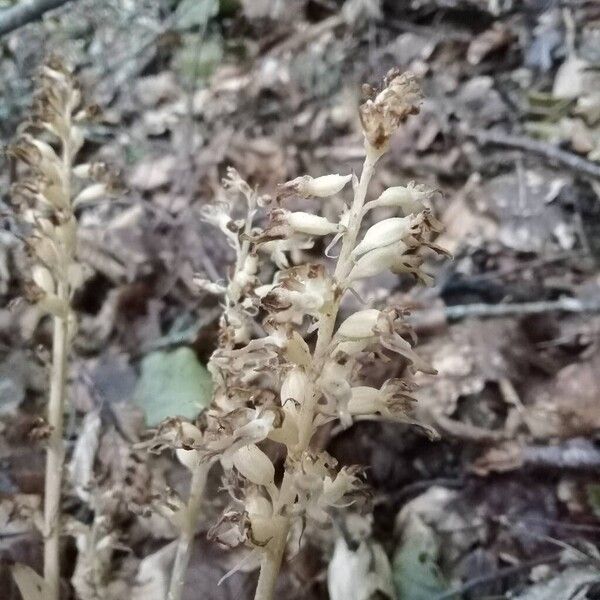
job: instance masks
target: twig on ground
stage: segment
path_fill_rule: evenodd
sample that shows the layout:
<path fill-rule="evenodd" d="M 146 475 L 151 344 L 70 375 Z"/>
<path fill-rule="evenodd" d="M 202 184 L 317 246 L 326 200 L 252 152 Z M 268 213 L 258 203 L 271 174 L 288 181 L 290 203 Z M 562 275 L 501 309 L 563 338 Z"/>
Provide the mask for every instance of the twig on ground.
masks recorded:
<path fill-rule="evenodd" d="M 317 38 L 324 33 L 344 24 L 345 20 L 343 16 L 338 14 L 325 19 L 315 24 L 299 30 L 295 33 L 286 38 L 283 42 L 269 49 L 267 53 L 268 56 L 280 56 L 288 52 L 294 51 Z"/>
<path fill-rule="evenodd" d="M 433 600 L 450 600 L 459 597 L 466 592 L 481 585 L 505 579 L 520 573 L 538 565 L 556 563 L 560 561 L 561 555 L 559 554 L 548 556 L 540 557 L 501 569 L 487 575 L 483 575 L 469 580 L 463 584 L 447 592 L 435 596 Z"/>
<path fill-rule="evenodd" d="M 459 321 L 466 318 L 483 318 L 518 317 L 556 311 L 572 313 L 600 312 L 600 298 L 583 300 L 575 298 L 567 297 L 552 301 L 539 301 L 519 303 L 501 303 L 497 304 L 479 303 L 449 306 L 442 308 L 430 308 L 414 311 L 410 320 L 412 326 L 418 329 L 426 326 L 431 322 L 436 322 L 444 319 L 448 321 Z"/>
<path fill-rule="evenodd" d="M 470 317 L 493 317 L 522 316 L 557 311 L 574 313 L 595 312 L 600 311 L 600 298 L 587 300 L 566 297 L 553 301 L 542 301 L 519 303 L 492 304 L 480 303 L 450 306 L 445 308 L 445 316 L 450 322 Z"/>
<path fill-rule="evenodd" d="M 470 318 L 491 318 L 520 317 L 531 315 L 548 313 L 554 311 L 572 313 L 600 313 L 600 299 L 579 299 L 566 297 L 553 301 L 539 301 L 520 303 L 502 303 L 496 304 L 478 303 L 440 307 L 434 306 L 430 308 L 414 309 L 407 320 L 417 333 L 436 329 L 444 326 L 449 322 L 455 322 Z"/>
<path fill-rule="evenodd" d="M 24 0 L 13 7 L 3 10 L 0 14 L 0 35 L 4 35 L 13 31 L 31 22 L 38 20 L 47 12 L 65 4 L 72 0 Z"/>
<path fill-rule="evenodd" d="M 600 165 L 586 159 L 570 152 L 560 149 L 554 145 L 522 136 L 517 136 L 505 134 L 498 132 L 479 130 L 476 129 L 465 132 L 466 137 L 475 139 L 480 145 L 495 145 L 520 150 L 541 156 L 579 174 L 596 179 L 600 179 Z"/>
<path fill-rule="evenodd" d="M 575 258 L 584 258 L 590 254 L 586 252 L 582 252 L 566 251 L 553 256 L 543 256 L 533 259 L 517 263 L 510 267 L 492 270 L 478 274 L 468 276 L 468 283 L 486 281 L 492 279 L 497 279 L 512 275 L 528 269 L 535 269 L 555 263 L 564 261 Z"/>
<path fill-rule="evenodd" d="M 522 457 L 524 466 L 540 468 L 552 468 L 560 470 L 575 470 L 600 473 L 600 450 L 589 440 L 582 438 L 574 438 L 562 444 L 554 446 L 538 445 L 526 446 L 522 451 Z"/>

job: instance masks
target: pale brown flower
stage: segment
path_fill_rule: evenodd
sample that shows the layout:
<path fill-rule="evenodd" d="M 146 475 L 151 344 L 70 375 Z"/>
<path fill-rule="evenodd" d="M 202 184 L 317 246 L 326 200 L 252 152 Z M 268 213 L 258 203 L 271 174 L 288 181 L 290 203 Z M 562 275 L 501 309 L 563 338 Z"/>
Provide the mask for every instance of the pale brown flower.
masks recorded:
<path fill-rule="evenodd" d="M 370 146 L 378 153 L 382 153 L 386 150 L 391 136 L 396 130 L 410 115 L 417 114 L 422 100 L 422 92 L 415 75 L 410 72 L 400 74 L 397 69 L 393 69 L 387 75 L 384 81 L 384 88 L 374 99 L 370 99 L 360 106 L 359 113 L 365 137 Z"/>

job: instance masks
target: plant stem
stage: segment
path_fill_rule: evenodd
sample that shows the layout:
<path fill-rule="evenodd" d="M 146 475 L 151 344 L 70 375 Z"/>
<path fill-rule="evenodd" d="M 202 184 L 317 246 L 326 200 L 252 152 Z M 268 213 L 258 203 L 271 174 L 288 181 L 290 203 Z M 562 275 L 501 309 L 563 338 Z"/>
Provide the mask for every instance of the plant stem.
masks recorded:
<path fill-rule="evenodd" d="M 343 238 L 342 248 L 336 266 L 334 276 L 336 285 L 343 290 L 344 286 L 344 280 L 348 275 L 352 267 L 351 253 L 356 243 L 362 219 L 362 209 L 364 205 L 369 184 L 373 175 L 378 156 L 368 152 L 364 162 L 359 183 L 356 189 L 347 230 Z M 313 363 L 316 378 L 319 374 L 326 358 L 333 335 L 336 321 L 342 297 L 340 293 L 320 319 Z M 300 418 L 298 452 L 303 452 L 308 448 L 313 432 L 314 413 L 320 396 L 314 388 L 306 402 L 302 405 Z"/>
<path fill-rule="evenodd" d="M 287 540 L 290 524 L 287 518 L 279 516 L 274 518 L 274 525 L 277 525 L 277 530 L 275 535 L 273 536 L 264 549 L 261 562 L 259 578 L 254 598 L 254 600 L 272 600 L 275 587 L 281 564 Z"/>
<path fill-rule="evenodd" d="M 50 430 L 47 449 L 45 481 L 44 508 L 45 539 L 44 546 L 44 577 L 47 584 L 48 600 L 58 600 L 60 580 L 60 509 L 61 485 L 64 462 L 63 421 L 68 351 L 68 325 L 67 318 L 55 316 L 53 323 L 53 336 L 52 365 L 48 406 L 48 423 Z M 58 295 L 63 301 L 68 302 L 68 290 L 66 284 L 62 283 L 58 285 Z"/>
<path fill-rule="evenodd" d="M 367 152 L 359 183 L 356 189 L 347 230 L 343 238 L 342 248 L 336 266 L 334 277 L 336 286 L 343 292 L 345 279 L 352 268 L 351 253 L 356 243 L 362 219 L 362 209 L 364 205 L 368 187 L 374 171 L 375 164 L 379 156 Z M 280 568 L 289 529 L 289 520 L 280 516 L 273 518 L 282 520 L 277 532 L 266 547 L 263 554 L 255 600 L 271 600 Z M 340 305 L 342 294 L 338 295 L 321 317 L 319 323 L 317 341 L 313 359 L 313 378 L 317 379 L 325 361 L 334 332 L 335 324 Z M 298 443 L 293 454 L 299 457 L 307 450 L 314 432 L 314 414 L 321 395 L 313 383 L 300 410 Z"/>
<path fill-rule="evenodd" d="M 349 221 L 347 231 L 343 238 L 342 248 L 337 263 L 334 276 L 338 285 L 342 283 L 349 273 L 352 266 L 350 255 L 355 246 L 362 220 L 362 209 L 364 205 L 367 193 L 368 187 L 373 175 L 378 156 L 368 152 L 364 162 L 360 180 L 356 190 Z M 337 303 L 338 309 L 341 298 Z"/>
<path fill-rule="evenodd" d="M 53 320 L 52 364 L 48 405 L 48 423 L 50 430 L 48 441 L 46 461 L 44 504 L 44 578 L 47 585 L 48 600 L 59 600 L 60 578 L 61 493 L 65 454 L 63 439 L 63 424 L 68 355 L 70 348 L 68 325 L 70 301 L 70 288 L 66 272 L 56 282 L 56 294 L 67 309 L 66 316 L 55 316 Z M 64 196 L 70 199 L 71 193 L 72 154 L 69 137 L 61 138 L 62 146 L 62 165 L 64 170 L 63 187 Z M 59 247 L 66 265 L 71 258 L 75 249 L 64 243 Z M 64 115 L 67 131 L 71 129 L 71 116 L 69 112 Z"/>
<path fill-rule="evenodd" d="M 178 544 L 170 582 L 167 600 L 181 600 L 185 581 L 185 577 L 190 557 L 202 500 L 210 463 L 200 463 L 193 469 L 190 485 L 190 491 Z"/>
<path fill-rule="evenodd" d="M 365 159 L 359 183 L 356 189 L 347 230 L 343 238 L 342 247 L 335 269 L 334 276 L 336 285 L 343 290 L 344 282 L 352 267 L 351 253 L 356 243 L 362 220 L 362 209 L 364 205 L 369 184 L 373 175 L 376 162 L 378 157 L 368 153 Z M 333 335 L 336 320 L 343 294 L 339 294 L 329 310 L 322 316 L 319 322 L 317 341 L 315 351 L 315 364 L 319 370 L 325 357 Z"/>
<path fill-rule="evenodd" d="M 333 335 L 342 295 L 338 294 L 319 320 L 318 336 L 313 359 L 313 379 L 312 389 L 307 391 L 306 399 L 300 409 L 298 443 L 294 451 L 295 457 L 300 457 L 308 448 L 314 432 L 314 417 L 320 394 L 314 382 L 318 377 L 325 362 Z M 362 209 L 365 202 L 368 186 L 372 177 L 378 156 L 367 152 L 359 183 L 356 189 L 347 230 L 343 238 L 342 248 L 336 266 L 334 276 L 336 286 L 343 291 L 345 279 L 352 268 L 351 253 L 356 243 L 362 219 Z M 280 567 L 289 527 L 289 522 L 278 537 L 273 539 L 267 547 L 263 556 L 255 600 L 271 600 L 275 584 Z"/>

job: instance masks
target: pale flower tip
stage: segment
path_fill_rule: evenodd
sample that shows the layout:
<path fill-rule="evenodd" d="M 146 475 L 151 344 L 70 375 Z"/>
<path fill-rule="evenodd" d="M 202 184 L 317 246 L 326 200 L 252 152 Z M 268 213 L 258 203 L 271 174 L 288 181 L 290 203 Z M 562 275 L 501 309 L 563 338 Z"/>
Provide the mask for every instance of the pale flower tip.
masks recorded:
<path fill-rule="evenodd" d="M 400 208 L 405 216 L 419 212 L 424 209 L 423 200 L 430 198 L 433 194 L 436 191 L 424 185 L 416 185 L 412 182 L 405 186 L 396 186 L 388 188 L 373 202 L 373 207 L 383 207 Z"/>
<path fill-rule="evenodd" d="M 338 232 L 339 228 L 338 224 L 330 222 L 324 217 L 304 212 L 293 212 L 287 214 L 287 221 L 290 226 L 295 232 L 310 235 L 326 235 Z"/>
<path fill-rule="evenodd" d="M 293 191 L 305 197 L 311 197 L 324 198 L 332 196 L 341 191 L 352 178 L 352 174 L 347 175 L 332 174 L 314 178 L 308 175 L 299 177 L 283 185 L 283 189 Z"/>
<path fill-rule="evenodd" d="M 399 242 L 410 233 L 411 223 L 410 219 L 403 217 L 394 217 L 379 222 L 368 229 L 362 241 L 356 246 L 351 255 L 353 259 L 371 250 Z"/>
<path fill-rule="evenodd" d="M 41 265 L 37 264 L 32 267 L 32 278 L 35 284 L 42 290 L 47 294 L 54 294 L 55 288 L 55 282 L 53 277 L 50 271 L 45 267 Z"/>
<path fill-rule="evenodd" d="M 224 295 L 227 291 L 226 287 L 217 283 L 211 281 L 205 278 L 198 276 L 194 276 L 192 281 L 199 291 L 203 291 L 210 294 L 215 295 Z"/>
<path fill-rule="evenodd" d="M 368 143 L 367 152 L 372 151 L 377 155 L 386 151 L 392 134 L 411 115 L 418 114 L 423 97 L 419 83 L 415 75 L 410 72 L 400 73 L 398 69 L 393 69 L 387 75 L 384 81 L 384 89 L 373 99 L 367 100 L 360 108 L 360 116 L 364 134 Z"/>
<path fill-rule="evenodd" d="M 180 463 L 190 471 L 194 470 L 198 465 L 200 461 L 200 456 L 198 450 L 178 449 L 175 452 L 177 458 Z"/>

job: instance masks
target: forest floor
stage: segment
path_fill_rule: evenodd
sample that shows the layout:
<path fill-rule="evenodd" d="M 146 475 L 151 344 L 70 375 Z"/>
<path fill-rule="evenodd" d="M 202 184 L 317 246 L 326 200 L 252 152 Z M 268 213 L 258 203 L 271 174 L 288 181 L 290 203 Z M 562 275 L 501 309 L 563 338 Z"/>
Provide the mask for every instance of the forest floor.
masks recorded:
<path fill-rule="evenodd" d="M 191 281 L 196 272 L 218 281 L 228 273 L 229 249 L 201 218 L 201 208 L 221 194 L 220 180 L 229 165 L 265 193 L 276 193 L 278 184 L 303 174 L 347 173 L 361 169 L 362 145 L 357 113 L 362 82 L 376 85 L 392 66 L 414 71 L 422 78 L 425 100 L 422 111 L 395 137 L 370 192 L 414 180 L 439 188 L 433 209 L 446 228 L 436 241 L 454 256 L 429 265 L 437 283 L 426 290 L 396 276 L 381 276 L 356 292 L 370 304 L 410 306 L 420 353 L 431 361 L 439 375 L 419 378 L 419 416 L 442 433 L 435 443 L 401 425 L 364 422 L 332 437 L 326 449 L 343 464 L 363 464 L 372 490 L 373 515 L 359 548 L 352 516 L 338 515 L 328 531 L 308 530 L 302 549 L 285 564 L 280 598 L 327 598 L 327 584 L 340 577 L 388 577 L 371 559 L 382 548 L 390 564 L 395 588 L 378 592 L 402 600 L 482 599 L 559 600 L 600 598 L 600 179 L 600 6 L 596 1 L 504 0 L 347 0 L 220 0 L 105 1 L 79 0 L 0 38 L 0 142 L 10 144 L 30 105 L 32 75 L 48 54 L 59 53 L 74 67 L 87 97 L 103 110 L 82 153 L 119 169 L 128 192 L 81 211 L 79 250 L 89 272 L 74 301 L 81 320 L 70 375 L 67 433 L 71 466 L 64 504 L 69 530 L 64 553 L 64 599 L 74 597 L 70 582 L 82 590 L 90 569 L 100 569 L 103 596 L 90 588 L 84 598 L 160 600 L 173 555 L 174 527 L 154 508 L 168 489 L 184 494 L 188 474 L 169 454 L 151 455 L 137 444 L 162 416 L 189 411 L 207 377 L 203 367 L 215 346 L 219 309 L 216 299 L 199 293 Z M 43 490 L 44 451 L 32 438 L 44 413 L 51 325 L 21 298 L 26 264 L 7 194 L 15 174 L 8 160 L 0 156 L 0 298 L 0 586 L 7 600 L 19 598 L 7 566 L 20 561 L 40 570 L 42 541 L 31 522 Z M 250 599 L 256 574 L 238 572 L 217 587 L 216 582 L 240 560 L 240 553 L 211 546 L 204 538 L 223 504 L 216 472 L 211 483 L 215 495 L 197 538 L 185 599 Z M 370 365 L 369 377 L 380 382 L 400 368 L 393 363 Z M 100 524 L 90 506 L 100 504 L 111 518 Z"/>

